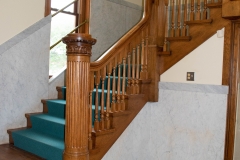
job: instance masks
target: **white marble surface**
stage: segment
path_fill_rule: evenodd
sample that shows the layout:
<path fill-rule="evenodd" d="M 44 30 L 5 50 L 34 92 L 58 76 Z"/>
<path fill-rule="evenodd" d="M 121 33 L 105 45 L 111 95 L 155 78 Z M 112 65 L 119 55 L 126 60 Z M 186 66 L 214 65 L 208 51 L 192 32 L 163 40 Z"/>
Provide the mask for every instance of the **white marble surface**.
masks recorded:
<path fill-rule="evenodd" d="M 21 33 L 12 39 L 5 43 L 0 46 L 0 65 L 1 63 L 0 72 L 0 103 L 1 101 L 0 110 L 0 144 L 7 143 L 8 139 L 7 129 L 22 127 L 26 126 L 25 112 L 26 113 L 42 111 L 41 99 L 48 98 L 48 88 L 49 56 L 50 34 L 50 28 L 51 18 L 47 17 Z"/>
<path fill-rule="evenodd" d="M 174 90 L 195 92 L 211 93 L 224 94 L 228 94 L 228 86 L 218 85 L 207 85 L 197 84 L 193 84 L 189 85 L 188 83 L 182 83 L 166 82 L 162 82 L 158 84 L 160 89 L 170 90 Z"/>
<path fill-rule="evenodd" d="M 164 84 L 160 83 L 159 98 L 159 102 L 153 103 L 149 103 L 142 109 L 141 114 L 136 117 L 132 123 L 139 125 L 130 125 L 125 131 L 123 135 L 128 135 L 126 136 L 121 136 L 106 155 L 103 159 L 106 160 L 117 157 L 116 154 L 124 157 L 124 159 L 131 160 L 131 159 L 144 160 L 148 159 L 155 160 L 223 160 L 224 149 L 226 114 L 227 102 L 227 94 L 222 92 L 226 86 L 218 86 L 220 93 L 213 93 L 209 88 L 214 88 L 217 86 L 199 85 L 187 84 L 187 88 L 192 88 L 186 91 L 179 88 L 182 84 L 172 83 Z M 132 141 L 137 136 L 138 144 L 142 144 L 143 149 L 139 152 L 135 152 L 135 146 Z M 134 131 L 140 128 L 147 128 L 143 130 L 135 132 Z M 132 146 L 126 151 L 125 147 L 129 145 Z M 150 133 L 150 140 L 148 137 Z M 199 90 L 200 87 L 201 93 Z"/>
<path fill-rule="evenodd" d="M 118 139 L 111 148 L 105 155 L 102 160 L 139 160 L 148 160 L 150 151 L 149 152 L 150 146 L 150 121 L 149 121 L 145 118 L 151 116 L 151 110 L 150 110 L 148 105 L 146 105 L 139 113 L 127 128 Z"/>
<path fill-rule="evenodd" d="M 60 74 L 55 75 L 55 77 L 50 78 L 49 81 L 48 96 L 49 99 L 56 99 L 58 95 L 58 93 L 56 89 L 57 86 L 65 86 L 65 79 L 66 73 L 66 69 L 64 69 L 60 72 L 58 73 Z"/>
<path fill-rule="evenodd" d="M 21 41 L 29 36 L 46 25 L 51 21 L 51 15 L 47 16 L 47 17 L 42 19 L 26 29 L 9 40 L 4 43 L 0 45 L 0 55 L 4 53 L 4 52 L 8 50 L 12 47 L 19 43 Z"/>
<path fill-rule="evenodd" d="M 136 9 L 132 7 L 118 3 L 112 2 L 108 0 L 92 0 L 91 7 L 90 29 L 90 33 L 92 37 L 97 39 L 97 43 L 93 46 L 91 60 L 93 61 L 95 60 L 108 49 L 122 36 L 140 20 L 142 15 L 142 10 Z"/>

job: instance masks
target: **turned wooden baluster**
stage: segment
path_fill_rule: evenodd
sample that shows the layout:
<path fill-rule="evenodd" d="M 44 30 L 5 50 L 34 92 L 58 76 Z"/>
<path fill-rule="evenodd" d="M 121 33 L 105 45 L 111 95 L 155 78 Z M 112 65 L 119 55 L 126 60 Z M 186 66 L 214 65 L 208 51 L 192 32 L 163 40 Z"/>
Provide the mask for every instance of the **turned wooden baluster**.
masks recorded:
<path fill-rule="evenodd" d="M 118 59 L 117 57 L 118 67 L 118 75 L 117 90 L 117 99 L 116 110 L 119 111 L 121 110 L 121 66 L 122 60 L 121 62 L 122 58 L 120 53 L 118 53 Z"/>
<path fill-rule="evenodd" d="M 65 149 L 63 155 L 63 160 L 88 160 L 89 158 L 88 139 L 89 113 L 89 81 L 90 63 L 91 49 L 93 44 L 97 41 L 90 36 L 92 35 L 84 34 L 69 34 L 61 40 L 67 45 L 67 66 L 66 85 L 67 89 L 66 98 L 66 107 L 65 138 Z"/>
<path fill-rule="evenodd" d="M 145 54 L 145 59 L 144 57 L 145 63 L 145 69 L 147 73 L 148 67 L 148 53 L 149 41 L 149 37 L 148 39 L 149 35 L 148 36 L 149 32 L 149 28 L 148 27 L 150 26 L 147 26 L 146 33 L 146 41 L 145 52 L 144 50 Z"/>
<path fill-rule="evenodd" d="M 126 109 L 125 104 L 125 100 L 124 102 L 125 98 L 125 94 L 126 95 L 125 91 L 126 79 L 126 59 L 124 55 L 123 62 L 123 75 L 122 73 L 123 77 L 122 84 L 122 89 L 121 102 L 121 106 L 122 106 L 121 110 L 124 111 Z"/>
<path fill-rule="evenodd" d="M 175 37 L 175 0 L 172 0 L 172 19 L 171 32 L 171 37 Z"/>
<path fill-rule="evenodd" d="M 95 84 L 96 88 L 95 99 L 95 116 L 94 125 L 94 129 L 97 133 L 100 129 L 99 128 L 99 119 L 98 112 L 99 112 L 98 110 L 99 106 L 98 108 L 99 104 L 98 91 L 98 90 L 100 82 L 100 73 L 98 70 L 95 74 Z"/>
<path fill-rule="evenodd" d="M 100 130 L 104 130 L 105 128 L 104 123 L 105 119 L 104 112 L 104 104 L 105 100 L 104 95 L 105 97 L 104 92 L 104 84 L 106 76 L 106 67 L 103 67 L 100 72 L 101 74 L 102 89 L 101 98 L 101 109 L 100 116 L 101 118 L 99 123 L 100 125 Z"/>
<path fill-rule="evenodd" d="M 136 94 L 139 94 L 140 91 L 139 86 L 139 73 L 140 73 L 139 69 L 140 65 L 139 67 L 140 57 L 140 45 L 137 46 L 136 59 L 136 78 L 135 82 L 136 90 Z"/>
<path fill-rule="evenodd" d="M 110 62 L 107 67 L 108 82 L 107 85 L 107 95 L 106 110 L 106 120 L 105 118 L 106 125 L 106 129 L 110 129 L 110 121 L 109 117 L 110 107 L 110 78 L 112 71 L 112 63 Z"/>
<path fill-rule="evenodd" d="M 122 65 L 123 65 L 122 78 L 122 87 L 121 102 L 121 109 L 122 111 L 126 110 L 125 100 L 126 92 L 126 72 L 127 74 L 126 69 L 127 71 L 126 66 L 126 61 L 128 54 L 129 50 L 129 46 L 125 48 L 125 49 L 122 53 L 123 60 Z"/>
<path fill-rule="evenodd" d="M 128 59 L 127 57 L 128 69 L 128 75 L 127 78 L 128 76 L 127 85 L 127 94 L 131 94 L 131 52 L 128 52 L 128 57 L 127 55 Z"/>
<path fill-rule="evenodd" d="M 169 27 L 167 26 L 169 26 L 168 19 L 169 19 L 168 14 L 168 0 L 163 1 L 165 2 L 165 15 L 166 15 L 165 19 L 166 17 L 165 22 L 165 35 L 164 44 L 163 51 L 166 51 L 164 52 L 168 51 L 168 43 L 167 38 L 169 35 L 168 36 L 168 31 Z M 142 49 L 142 52 L 144 52 L 144 49 Z M 144 55 L 143 53 L 142 55 Z"/>
<path fill-rule="evenodd" d="M 204 0 L 204 5 L 203 16 L 203 20 L 206 19 L 207 19 L 207 0 Z"/>
<path fill-rule="evenodd" d="M 176 33 L 176 37 L 182 36 L 181 35 L 181 0 L 178 0 L 178 21 Z"/>
<path fill-rule="evenodd" d="M 187 27 L 186 23 L 187 19 L 187 13 L 188 5 L 187 0 L 185 0 L 184 9 L 184 23 L 182 32 L 182 36 L 187 36 Z"/>
<path fill-rule="evenodd" d="M 133 48 L 132 59 L 132 72 L 131 87 L 131 94 L 135 94 L 136 93 L 135 86 L 135 68 L 136 70 L 135 63 L 135 48 Z"/>
<path fill-rule="evenodd" d="M 197 10 L 195 20 L 200 20 L 201 18 L 201 12 L 200 8 L 201 2 L 200 0 L 197 0 Z"/>
<path fill-rule="evenodd" d="M 113 78 L 112 82 L 113 80 L 112 85 L 112 97 L 111 110 L 112 112 L 116 112 L 116 94 L 115 96 L 116 90 L 116 65 L 117 67 L 116 62 L 117 62 L 116 58 L 114 58 L 113 63 Z"/>
<path fill-rule="evenodd" d="M 90 82 L 89 87 L 90 94 L 89 95 L 89 128 L 88 132 L 89 134 L 88 138 L 89 144 L 88 142 L 89 146 L 89 150 L 93 149 L 92 148 L 92 93 L 94 89 L 94 72 L 90 72 L 89 81 Z"/>
<path fill-rule="evenodd" d="M 190 21 L 193 21 L 194 19 L 194 13 L 195 15 L 194 10 L 195 3 L 194 5 L 194 0 L 191 0 L 191 8 L 190 17 Z"/>

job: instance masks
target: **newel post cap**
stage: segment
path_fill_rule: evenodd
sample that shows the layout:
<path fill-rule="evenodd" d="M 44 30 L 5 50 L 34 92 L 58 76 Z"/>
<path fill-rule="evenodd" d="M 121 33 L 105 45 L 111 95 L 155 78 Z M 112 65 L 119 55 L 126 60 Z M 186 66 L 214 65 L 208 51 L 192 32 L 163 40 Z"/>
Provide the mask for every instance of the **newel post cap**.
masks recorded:
<path fill-rule="evenodd" d="M 86 55 L 91 56 L 92 52 L 91 53 L 92 45 L 94 45 L 96 43 L 96 39 L 92 38 L 91 35 L 82 33 L 76 33 L 74 34 L 68 34 L 66 37 L 62 38 L 62 42 L 66 44 L 67 54 L 82 54 Z"/>

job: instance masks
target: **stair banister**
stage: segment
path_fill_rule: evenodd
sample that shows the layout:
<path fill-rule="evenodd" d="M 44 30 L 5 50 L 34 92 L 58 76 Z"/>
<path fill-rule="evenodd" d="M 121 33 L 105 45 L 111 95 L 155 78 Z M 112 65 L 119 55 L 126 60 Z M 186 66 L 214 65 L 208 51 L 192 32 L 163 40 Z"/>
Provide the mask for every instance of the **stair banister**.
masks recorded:
<path fill-rule="evenodd" d="M 66 113 L 65 136 L 65 149 L 63 155 L 64 160 L 89 160 L 89 146 L 88 148 L 89 127 L 89 80 L 90 60 L 92 44 L 93 46 L 97 41 L 88 34 L 69 34 L 63 38 L 63 43 L 67 44 L 67 68 L 66 85 L 67 89 L 66 104 Z"/>

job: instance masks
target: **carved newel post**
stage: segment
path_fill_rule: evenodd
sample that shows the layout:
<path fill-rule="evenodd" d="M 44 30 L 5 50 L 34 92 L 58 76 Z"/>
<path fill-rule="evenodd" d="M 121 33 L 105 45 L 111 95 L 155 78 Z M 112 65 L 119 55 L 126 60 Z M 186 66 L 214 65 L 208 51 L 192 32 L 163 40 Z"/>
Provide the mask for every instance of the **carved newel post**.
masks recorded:
<path fill-rule="evenodd" d="M 67 63 L 66 88 L 67 86 L 66 95 L 66 110 L 65 139 L 65 149 L 63 155 L 64 160 L 89 160 L 88 140 L 89 110 L 88 111 L 89 103 L 89 81 L 90 63 L 91 51 L 92 47 L 97 41 L 88 34 L 69 34 L 61 40 L 67 45 Z"/>

